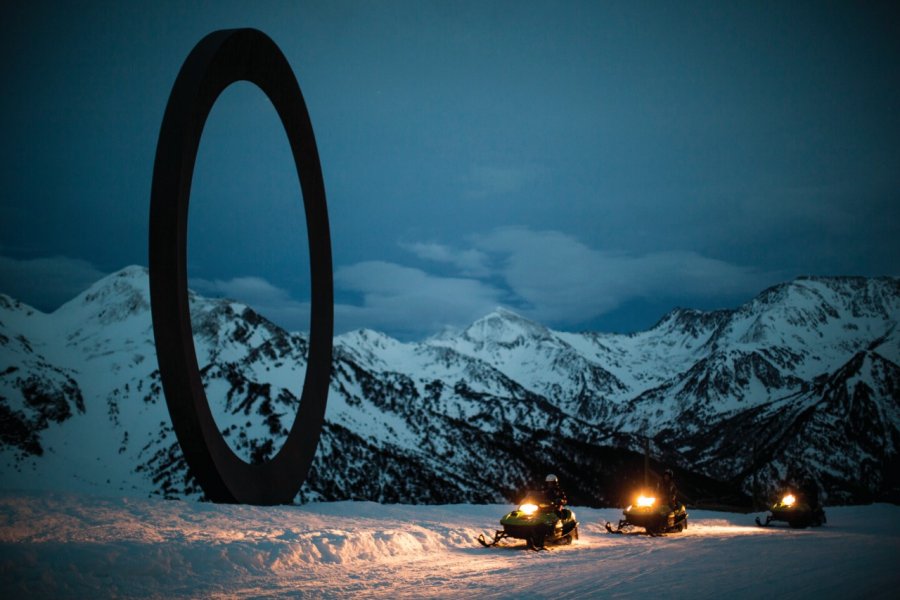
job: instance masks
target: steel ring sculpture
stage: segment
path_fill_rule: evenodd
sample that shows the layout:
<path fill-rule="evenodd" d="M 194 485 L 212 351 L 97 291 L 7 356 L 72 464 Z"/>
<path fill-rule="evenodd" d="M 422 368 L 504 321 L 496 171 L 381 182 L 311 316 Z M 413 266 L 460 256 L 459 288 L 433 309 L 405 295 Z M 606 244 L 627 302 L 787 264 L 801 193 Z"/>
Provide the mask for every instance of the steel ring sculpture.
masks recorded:
<path fill-rule="evenodd" d="M 268 505 L 290 503 L 305 479 L 314 456 L 322 428 L 330 379 L 333 327 L 333 290 L 330 233 L 321 167 L 309 115 L 294 73 L 278 46 L 263 33 L 253 28 L 216 31 L 201 39 L 184 62 L 169 97 L 159 136 L 152 180 L 149 241 L 149 266 L 151 309 L 161 383 L 177 437 L 190 470 L 210 501 Z M 299 409 L 283 447 L 270 461 L 254 465 L 241 460 L 225 442 L 211 413 L 198 368 L 190 321 L 186 257 L 187 251 L 188 209 L 192 177 L 201 135 L 212 106 L 224 88 L 239 80 L 251 81 L 263 91 L 274 106 L 288 136 L 301 187 L 308 231 L 312 292 L 308 361 Z"/>

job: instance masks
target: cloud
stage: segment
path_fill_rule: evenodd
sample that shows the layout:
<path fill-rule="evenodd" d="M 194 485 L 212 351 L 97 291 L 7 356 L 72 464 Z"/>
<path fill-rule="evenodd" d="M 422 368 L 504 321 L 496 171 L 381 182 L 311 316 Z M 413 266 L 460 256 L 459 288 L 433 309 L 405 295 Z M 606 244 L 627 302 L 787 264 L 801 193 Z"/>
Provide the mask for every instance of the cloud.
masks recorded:
<path fill-rule="evenodd" d="M 190 283 L 192 288 L 203 294 L 226 297 L 248 303 L 260 303 L 264 304 L 285 302 L 291 300 L 288 292 L 275 286 L 263 278 L 252 276 L 247 276 L 223 280 L 209 280 L 197 278 L 191 278 Z"/>
<path fill-rule="evenodd" d="M 31 259 L 17 259 L 0 256 L 0 291 L 16 299 L 43 311 L 51 311 L 70 300 L 107 274 L 85 260 L 60 256 Z"/>
<path fill-rule="evenodd" d="M 638 298 L 706 299 L 752 295 L 773 282 L 773 275 L 688 251 L 673 250 L 640 254 L 594 249 L 562 231 L 533 230 L 525 227 L 506 227 L 470 237 L 470 247 L 457 248 L 433 242 L 400 244 L 418 257 L 453 267 L 459 276 L 438 276 L 419 269 L 381 261 L 368 261 L 340 268 L 335 275 L 336 288 L 361 295 L 361 303 L 336 305 L 337 330 L 367 327 L 406 337 L 426 335 L 444 327 L 466 325 L 502 304 L 543 323 L 560 327 L 583 324 Z"/>
<path fill-rule="evenodd" d="M 381 261 L 367 261 L 338 269 L 334 275 L 337 288 L 362 294 L 361 305 L 340 304 L 336 306 L 336 329 L 345 330 L 367 327 L 405 336 L 434 332 L 448 326 L 465 325 L 484 315 L 501 303 L 502 291 L 488 284 L 473 278 L 441 277 L 429 274 L 421 270 Z"/>
<path fill-rule="evenodd" d="M 488 255 L 481 251 L 476 249 L 457 250 L 448 246 L 436 243 L 400 243 L 401 247 L 411 252 L 422 259 L 450 265 L 458 269 L 461 275 L 471 277 L 486 277 L 491 273 L 488 265 Z"/>
<path fill-rule="evenodd" d="M 665 251 L 639 255 L 628 253 L 596 250 L 587 246 L 572 236 L 556 231 L 537 231 L 519 226 L 499 229 L 473 238 L 476 248 L 491 255 L 498 268 L 497 274 L 508 286 L 512 295 L 523 303 L 525 312 L 537 320 L 557 324 L 573 324 L 589 320 L 612 310 L 633 299 L 658 296 L 669 297 L 705 297 L 757 293 L 769 280 L 767 274 L 688 251 Z"/>
<path fill-rule="evenodd" d="M 472 278 L 434 276 L 418 269 L 381 261 L 368 261 L 338 268 L 334 275 L 336 295 L 340 296 L 342 292 L 359 295 L 361 301 L 356 304 L 337 302 L 335 306 L 335 332 L 340 333 L 359 328 L 371 328 L 401 337 L 420 337 L 450 326 L 465 325 L 484 315 L 501 303 L 502 291 Z M 290 331 L 308 331 L 310 303 L 292 298 L 289 292 L 260 277 L 239 277 L 225 280 L 191 279 L 191 288 L 204 296 L 223 297 L 244 303 L 273 322 Z"/>
<path fill-rule="evenodd" d="M 190 287 L 202 295 L 228 298 L 246 304 L 263 316 L 289 331 L 305 331 L 309 329 L 310 302 L 293 299 L 289 292 L 272 284 L 263 278 L 252 276 L 247 276 L 223 280 L 190 279 Z"/>
<path fill-rule="evenodd" d="M 431 242 L 406 243 L 401 245 L 421 259 L 449 266 L 455 272 L 447 277 L 391 262 L 367 261 L 337 268 L 334 276 L 336 297 L 345 299 L 335 305 L 335 329 L 338 333 L 362 327 L 373 328 L 404 338 L 422 337 L 448 326 L 465 326 L 502 304 L 548 325 L 559 327 L 583 324 L 638 298 L 713 299 L 752 295 L 781 277 L 688 251 L 675 250 L 640 254 L 594 249 L 567 233 L 521 227 L 504 227 L 470 237 L 467 248 Z M 42 310 L 52 310 L 105 276 L 87 261 L 62 257 L 22 260 L 0 257 L 0 291 Z M 229 298 L 244 303 L 287 330 L 296 331 L 309 330 L 310 302 L 294 298 L 290 292 L 260 277 L 248 276 L 228 279 L 191 279 L 190 286 L 202 295 Z"/>

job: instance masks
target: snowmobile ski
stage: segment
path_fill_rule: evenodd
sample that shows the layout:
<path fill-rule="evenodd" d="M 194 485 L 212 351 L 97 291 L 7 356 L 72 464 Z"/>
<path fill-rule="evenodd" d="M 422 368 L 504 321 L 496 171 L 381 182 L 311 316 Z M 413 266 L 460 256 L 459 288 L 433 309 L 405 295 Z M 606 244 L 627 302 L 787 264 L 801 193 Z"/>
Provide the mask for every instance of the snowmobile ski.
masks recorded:
<path fill-rule="evenodd" d="M 499 531 L 495 531 L 493 538 L 489 541 L 486 539 L 484 534 L 480 534 L 476 539 L 479 543 L 485 547 L 491 547 L 496 545 L 504 538 L 509 537 L 501 530 L 497 530 Z"/>

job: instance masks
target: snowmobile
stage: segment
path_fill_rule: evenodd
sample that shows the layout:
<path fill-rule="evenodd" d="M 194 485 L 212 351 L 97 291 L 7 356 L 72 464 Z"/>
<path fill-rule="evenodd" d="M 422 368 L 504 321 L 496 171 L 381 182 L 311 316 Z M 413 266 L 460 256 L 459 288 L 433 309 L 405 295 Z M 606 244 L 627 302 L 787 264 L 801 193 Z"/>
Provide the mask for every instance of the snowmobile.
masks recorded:
<path fill-rule="evenodd" d="M 574 512 L 567 508 L 558 508 L 547 500 L 544 493 L 539 491 L 528 491 L 518 507 L 501 518 L 502 530 L 496 530 L 492 539 L 486 540 L 484 534 L 478 535 L 477 541 L 487 548 L 496 545 L 502 540 L 507 538 L 522 539 L 526 540 L 526 547 L 533 550 L 543 550 L 547 544 L 566 545 L 578 539 L 578 524 Z"/>
<path fill-rule="evenodd" d="M 674 510 L 667 504 L 658 502 L 656 498 L 645 496 L 641 494 L 633 504 L 624 509 L 624 519 L 620 520 L 617 527 L 614 529 L 609 521 L 604 525 L 609 533 L 623 534 L 630 531 L 635 527 L 643 527 L 649 535 L 659 535 L 672 532 L 679 532 L 688 527 L 688 514 L 683 504 Z"/>
<path fill-rule="evenodd" d="M 756 520 L 757 526 L 767 526 L 773 521 L 785 521 L 793 528 L 805 528 L 809 526 L 820 526 L 826 522 L 825 511 L 820 507 L 812 507 L 807 503 L 797 498 L 792 493 L 787 493 L 782 499 L 774 504 L 770 510 L 770 514 L 766 516 L 765 522 L 761 522 L 758 516 Z"/>

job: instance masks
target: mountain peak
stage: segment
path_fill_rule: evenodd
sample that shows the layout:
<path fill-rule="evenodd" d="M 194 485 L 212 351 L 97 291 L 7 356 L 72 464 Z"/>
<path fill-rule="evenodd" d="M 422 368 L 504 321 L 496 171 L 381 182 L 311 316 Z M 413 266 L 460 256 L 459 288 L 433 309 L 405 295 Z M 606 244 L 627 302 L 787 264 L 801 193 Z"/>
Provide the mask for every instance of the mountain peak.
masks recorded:
<path fill-rule="evenodd" d="M 504 345 L 513 344 L 529 338 L 540 339 L 550 337 L 550 331 L 544 326 L 528 319 L 504 307 L 498 307 L 473 323 L 462 334 L 463 338 L 476 343 L 494 343 Z"/>
<path fill-rule="evenodd" d="M 804 276 L 768 288 L 737 310 L 737 316 L 759 323 L 764 321 L 783 334 L 792 329 L 819 332 L 840 323 L 846 324 L 848 319 L 871 319 L 886 323 L 897 322 L 900 311 L 900 279 L 891 277 L 870 278 L 858 277 L 816 277 Z"/>
<path fill-rule="evenodd" d="M 346 345 L 364 345 L 382 348 L 399 343 L 397 340 L 379 331 L 368 328 L 360 328 L 346 332 L 335 337 L 335 342 Z"/>
<path fill-rule="evenodd" d="M 101 279 L 73 299 L 59 307 L 54 313 L 62 315 L 76 312 L 82 320 L 91 315 L 102 323 L 107 324 L 125 319 L 132 315 L 150 310 L 148 268 L 134 265 L 124 268 Z M 87 307 L 91 307 L 88 313 L 84 312 Z"/>
<path fill-rule="evenodd" d="M 502 306 L 496 306 L 493 310 L 482 317 L 476 320 L 473 324 L 485 321 L 489 321 L 493 320 L 498 321 L 534 323 L 525 317 L 509 309 Z"/>
<path fill-rule="evenodd" d="M 512 310 L 502 306 L 498 306 L 487 316 L 494 315 L 508 319 L 525 319 L 520 315 Z"/>

